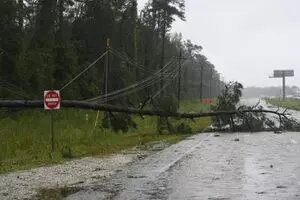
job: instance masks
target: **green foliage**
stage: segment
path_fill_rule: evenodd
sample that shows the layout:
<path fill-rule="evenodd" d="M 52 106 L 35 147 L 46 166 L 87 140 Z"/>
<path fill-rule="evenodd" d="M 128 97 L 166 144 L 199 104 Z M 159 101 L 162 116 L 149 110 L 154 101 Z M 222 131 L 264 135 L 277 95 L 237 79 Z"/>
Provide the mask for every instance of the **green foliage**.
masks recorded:
<path fill-rule="evenodd" d="M 274 122 L 269 120 L 264 113 L 254 113 L 248 112 L 250 113 L 244 113 L 243 116 L 236 116 L 235 119 L 237 122 L 236 131 L 240 130 L 242 131 L 249 130 L 247 131 L 256 130 L 262 130 L 266 127 L 264 126 L 273 127 L 274 127 Z M 245 105 L 239 107 L 240 112 L 241 111 L 246 110 L 252 110 L 253 108 L 249 106 L 243 106 Z M 256 108 L 254 109 L 262 109 L 262 107 L 260 106 Z"/>
<path fill-rule="evenodd" d="M 108 91 L 114 91 L 144 79 L 163 66 L 166 61 L 182 52 L 181 56 L 189 59 L 182 71 L 182 99 L 189 100 L 199 98 L 199 80 L 203 78 L 203 82 L 209 81 L 210 71 L 214 68 L 201 53 L 202 46 L 194 44 L 189 40 L 184 43 L 181 34 L 167 34 L 171 27 L 176 17 L 185 21 L 185 0 L 179 0 L 150 0 L 139 16 L 136 0 L 117 1 L 79 0 L 59 0 L 55 1 L 41 0 L 24 0 L 20 1 L 4 0 L 0 2 L 0 27 L 6 27 L 0 30 L 0 72 L 1 80 L 6 79 L 11 84 L 19 88 L 17 93 L 15 88 L 0 85 L 0 96 L 7 99 L 24 98 L 24 95 L 20 95 L 19 90 L 28 94 L 26 98 L 33 99 L 41 98 L 43 90 L 60 88 L 95 60 L 99 55 L 107 50 L 107 39 L 110 38 L 112 48 L 121 52 L 129 59 L 145 66 L 143 67 L 135 66 L 111 55 L 110 59 Z M 104 93 L 104 61 L 101 60 L 89 71 L 63 91 L 63 99 L 87 99 Z M 146 90 L 124 98 L 120 106 L 128 106 L 127 100 L 136 105 L 157 92 L 158 86 L 154 85 Z M 216 96 L 219 91 L 217 85 L 221 85 L 218 77 L 214 76 L 212 87 L 212 97 Z M 171 95 L 176 95 L 178 87 L 167 87 L 166 92 Z M 202 78 L 194 71 L 200 69 L 200 65 L 205 67 Z M 209 89 L 206 84 L 202 90 L 205 97 L 209 97 Z M 114 105 L 119 102 L 109 102 Z M 173 80 L 172 85 L 177 83 Z M 214 70 L 215 76 L 218 73 Z"/>
<path fill-rule="evenodd" d="M 155 101 L 154 109 L 167 112 L 176 113 L 178 109 L 178 102 L 175 96 L 162 96 L 156 103 Z M 157 123 L 157 128 L 158 132 L 162 134 L 165 133 L 169 133 L 174 132 L 174 128 L 170 122 L 168 117 L 159 117 Z"/>
<path fill-rule="evenodd" d="M 236 107 L 238 102 L 239 102 L 242 95 L 242 93 L 243 85 L 237 82 L 231 82 L 227 84 L 226 84 L 224 89 L 218 97 L 217 100 L 217 105 L 213 106 L 212 105 L 212 110 L 215 111 L 233 111 L 237 109 Z M 218 116 L 213 118 L 214 125 L 221 127 L 231 124 L 231 121 L 230 116 L 226 115 L 222 116 Z"/>
<path fill-rule="evenodd" d="M 61 152 L 62 158 L 69 159 L 74 158 L 74 155 L 70 146 L 66 145 L 62 147 Z"/>
<path fill-rule="evenodd" d="M 191 134 L 192 132 L 192 128 L 187 122 L 183 122 L 181 123 L 177 126 L 176 131 L 178 133 L 187 134 Z"/>
<path fill-rule="evenodd" d="M 102 121 L 102 127 L 105 128 L 112 128 L 113 131 L 116 132 L 122 131 L 124 133 L 128 132 L 130 128 L 138 129 L 137 128 L 137 124 L 135 123 L 130 115 L 123 113 L 105 113 L 104 117 Z"/>
<path fill-rule="evenodd" d="M 173 113 L 177 112 L 178 106 L 178 102 L 175 96 L 173 95 L 166 95 L 168 96 L 163 96 L 159 98 L 159 99 L 154 102 L 154 109 L 156 110 L 168 112 L 172 112 Z"/>

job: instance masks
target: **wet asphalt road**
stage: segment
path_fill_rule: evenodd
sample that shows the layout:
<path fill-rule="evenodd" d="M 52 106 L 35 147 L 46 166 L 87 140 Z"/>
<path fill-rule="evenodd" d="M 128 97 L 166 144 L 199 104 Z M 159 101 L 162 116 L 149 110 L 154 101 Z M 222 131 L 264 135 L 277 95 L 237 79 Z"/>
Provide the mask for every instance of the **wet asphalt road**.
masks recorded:
<path fill-rule="evenodd" d="M 174 200 L 179 199 L 188 200 L 197 199 L 214 200 L 261 199 L 265 200 L 300 199 L 300 133 L 289 133 L 275 134 L 271 132 L 269 133 L 246 133 L 222 134 L 218 137 L 214 134 L 200 134 L 181 142 L 153 155 L 134 163 L 120 171 L 113 177 L 107 180 L 102 180 L 92 188 L 86 188 L 82 191 L 68 197 L 67 199 L 160 199 L 167 199 Z"/>

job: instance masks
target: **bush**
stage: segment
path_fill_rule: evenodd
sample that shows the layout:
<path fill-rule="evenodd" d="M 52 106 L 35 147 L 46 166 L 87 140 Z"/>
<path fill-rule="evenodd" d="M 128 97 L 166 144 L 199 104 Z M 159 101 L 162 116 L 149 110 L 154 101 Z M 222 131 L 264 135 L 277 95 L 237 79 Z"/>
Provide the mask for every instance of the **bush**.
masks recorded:
<path fill-rule="evenodd" d="M 124 133 L 128 132 L 129 128 L 132 128 L 137 129 L 137 124 L 133 121 L 131 116 L 127 114 L 123 113 L 105 113 L 104 117 L 102 121 L 102 127 L 107 129 L 112 128 L 114 132 L 122 131 Z"/>
<path fill-rule="evenodd" d="M 163 111 L 167 112 L 176 113 L 178 109 L 178 102 L 175 96 L 173 95 L 171 96 L 167 96 L 160 98 L 158 102 L 155 102 L 154 107 L 155 110 L 159 111 Z M 164 134 L 171 133 L 175 131 L 174 127 L 173 127 L 168 118 L 169 117 L 159 117 L 157 123 L 157 131 L 162 134 Z"/>
<path fill-rule="evenodd" d="M 190 134 L 192 133 L 192 129 L 190 125 L 186 122 L 183 122 L 179 124 L 176 129 L 176 132 L 180 134 Z"/>

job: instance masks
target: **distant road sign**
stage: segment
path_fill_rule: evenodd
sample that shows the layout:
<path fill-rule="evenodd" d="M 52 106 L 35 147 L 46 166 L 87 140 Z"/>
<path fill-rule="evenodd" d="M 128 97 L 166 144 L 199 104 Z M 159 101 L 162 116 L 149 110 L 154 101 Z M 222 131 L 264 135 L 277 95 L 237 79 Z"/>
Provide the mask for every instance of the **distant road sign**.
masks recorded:
<path fill-rule="evenodd" d="M 293 77 L 294 75 L 294 70 L 274 70 L 274 78 L 287 77 Z"/>
<path fill-rule="evenodd" d="M 49 110 L 55 110 L 60 109 L 60 92 L 57 90 L 47 90 L 49 91 L 44 91 L 44 109 Z"/>

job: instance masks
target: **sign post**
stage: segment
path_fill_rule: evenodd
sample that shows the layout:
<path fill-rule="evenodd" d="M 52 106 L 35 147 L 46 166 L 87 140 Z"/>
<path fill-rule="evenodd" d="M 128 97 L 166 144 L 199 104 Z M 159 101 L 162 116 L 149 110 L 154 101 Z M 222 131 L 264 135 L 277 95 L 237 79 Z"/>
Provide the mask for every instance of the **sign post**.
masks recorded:
<path fill-rule="evenodd" d="M 55 151 L 55 142 L 54 125 L 54 110 L 56 110 L 60 109 L 61 100 L 60 96 L 60 92 L 57 90 L 46 90 L 48 91 L 44 91 L 44 108 L 45 110 L 49 110 L 51 114 L 51 141 L 52 151 Z"/>
<path fill-rule="evenodd" d="M 283 101 L 285 101 L 286 97 L 286 77 L 294 77 L 294 70 L 274 70 L 273 73 L 273 77 L 270 78 L 282 78 L 283 82 L 283 87 L 282 91 L 283 95 Z"/>

